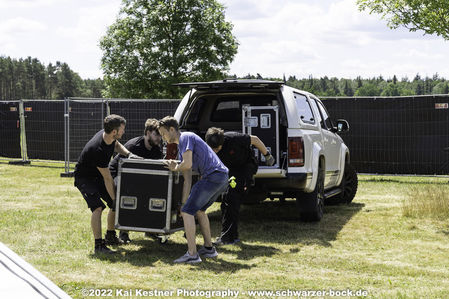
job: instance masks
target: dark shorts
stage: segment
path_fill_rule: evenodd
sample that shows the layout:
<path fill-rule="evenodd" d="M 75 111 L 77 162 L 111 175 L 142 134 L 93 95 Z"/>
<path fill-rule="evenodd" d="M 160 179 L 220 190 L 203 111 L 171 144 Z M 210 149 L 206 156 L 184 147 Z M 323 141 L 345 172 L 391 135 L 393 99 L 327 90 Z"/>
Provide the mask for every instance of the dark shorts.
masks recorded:
<path fill-rule="evenodd" d="M 107 190 L 103 180 L 101 179 L 76 179 L 75 185 L 79 190 L 86 201 L 88 208 L 90 208 L 92 212 L 101 206 L 102 210 L 106 208 L 105 202 L 109 208 L 113 211 L 115 211 L 115 207 L 114 203 Z"/>
<path fill-rule="evenodd" d="M 199 210 L 204 211 L 209 207 L 215 202 L 219 195 L 226 191 L 228 184 L 228 173 L 216 172 L 205 178 L 200 180 L 192 186 L 191 192 L 188 198 L 181 211 L 187 213 L 191 215 L 195 215 Z"/>

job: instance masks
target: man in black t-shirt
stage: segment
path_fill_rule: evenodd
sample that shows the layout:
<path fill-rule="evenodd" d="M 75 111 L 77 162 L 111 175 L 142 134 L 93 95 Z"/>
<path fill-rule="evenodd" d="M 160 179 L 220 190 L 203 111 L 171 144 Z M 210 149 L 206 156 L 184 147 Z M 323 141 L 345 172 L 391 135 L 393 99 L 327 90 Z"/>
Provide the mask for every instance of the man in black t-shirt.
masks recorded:
<path fill-rule="evenodd" d="M 229 170 L 229 177 L 235 177 L 236 186 L 229 188 L 221 205 L 222 217 L 222 229 L 221 234 L 213 244 L 218 245 L 233 244 L 239 242 L 238 231 L 239 212 L 241 200 L 251 186 L 253 176 L 257 171 L 258 165 L 251 147 L 253 145 L 264 155 L 268 166 L 272 166 L 276 162 L 262 141 L 256 136 L 234 132 L 225 132 L 221 128 L 210 127 L 205 136 L 206 142 L 214 151 Z"/>
<path fill-rule="evenodd" d="M 161 148 L 161 136 L 158 131 L 158 121 L 155 119 L 147 119 L 145 123 L 144 135 L 136 137 L 130 140 L 124 144 L 125 148 L 132 153 L 145 159 L 162 159 L 163 155 Z M 116 184 L 117 184 L 116 178 L 118 173 L 118 166 L 120 158 L 126 158 L 123 155 L 117 154 L 114 159 L 110 162 L 109 167 L 112 176 Z M 124 243 L 128 243 L 131 242 L 129 235 L 127 231 L 121 231 L 119 235 L 120 240 Z"/>
<path fill-rule="evenodd" d="M 87 143 L 83 149 L 76 165 L 74 173 L 75 179 L 75 185 L 80 191 L 92 212 L 91 221 L 91 226 L 95 240 L 95 253 L 114 253 L 105 244 L 115 245 L 121 243 L 116 235 L 114 227 L 115 213 L 114 207 L 115 195 L 115 189 L 114 182 L 108 167 L 109 163 L 114 151 L 128 157 L 134 156 L 118 141 L 124 133 L 126 121 L 122 116 L 111 114 L 104 119 L 104 129 L 96 133 Z M 101 218 L 102 212 L 106 207 L 103 201 L 107 204 L 110 209 L 107 218 L 107 232 L 104 240 L 101 237 Z"/>

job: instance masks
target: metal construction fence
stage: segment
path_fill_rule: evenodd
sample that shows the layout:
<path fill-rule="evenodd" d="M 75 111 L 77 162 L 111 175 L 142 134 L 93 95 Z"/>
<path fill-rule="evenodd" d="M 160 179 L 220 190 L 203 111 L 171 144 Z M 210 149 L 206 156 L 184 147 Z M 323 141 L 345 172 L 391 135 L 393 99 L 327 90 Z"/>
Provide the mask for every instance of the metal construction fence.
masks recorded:
<path fill-rule="evenodd" d="M 20 101 L 4 101 L 0 103 L 0 157 L 21 158 L 22 154 L 21 143 L 20 117 L 19 116 L 21 106 L 23 109 L 23 105 L 20 105 Z"/>
<path fill-rule="evenodd" d="M 27 100 L 0 102 L 0 156 L 7 159 L 20 158 L 11 161 L 17 163 L 27 163 L 31 160 L 46 160 L 59 161 L 64 164 L 66 174 L 70 174 L 70 162 L 76 162 L 81 151 L 88 140 L 103 127 L 103 118 L 110 114 L 120 114 L 128 120 L 122 142 L 125 143 L 129 139 L 143 134 L 145 121 L 149 118 L 161 118 L 168 115 L 173 115 L 180 100 L 149 100 L 69 98 L 64 100 Z"/>
<path fill-rule="evenodd" d="M 65 154 L 66 168 L 70 167 L 68 162 L 73 162 L 77 161 L 78 157 L 87 141 L 97 132 L 102 128 L 104 116 L 111 114 L 117 114 L 123 116 L 127 121 L 126 129 L 121 141 L 123 143 L 130 139 L 139 135 L 143 135 L 145 121 L 149 118 L 154 118 L 159 119 L 169 115 L 173 115 L 178 105 L 180 100 L 146 100 L 110 99 L 104 100 L 92 99 L 72 98 L 66 100 L 65 119 L 66 135 L 66 147 Z"/>
<path fill-rule="evenodd" d="M 341 135 L 351 152 L 351 161 L 358 171 L 362 173 L 432 175 L 449 175 L 449 152 L 445 152 L 444 148 L 449 147 L 449 95 L 430 95 L 428 96 L 393 97 L 332 97 L 322 98 L 324 103 L 333 119 L 344 118 L 350 123 L 350 131 Z M 65 163 L 65 173 L 70 174 L 70 163 L 75 162 L 86 142 L 101 128 L 105 116 L 113 113 L 124 116 L 128 121 L 122 142 L 139 135 L 143 134 L 144 123 L 147 118 L 161 118 L 167 115 L 173 115 L 180 100 L 145 100 L 69 98 L 64 100 L 28 100 L 0 102 L 0 156 L 6 159 L 25 163 L 31 160 L 57 160 Z"/>

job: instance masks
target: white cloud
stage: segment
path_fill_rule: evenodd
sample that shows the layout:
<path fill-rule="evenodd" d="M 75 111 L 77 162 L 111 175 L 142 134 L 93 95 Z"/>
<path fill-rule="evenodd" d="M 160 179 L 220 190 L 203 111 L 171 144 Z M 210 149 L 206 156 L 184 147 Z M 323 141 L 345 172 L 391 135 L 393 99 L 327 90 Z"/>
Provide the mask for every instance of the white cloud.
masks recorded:
<path fill-rule="evenodd" d="M 8 19 L 0 22 L 0 55 L 5 55 L 9 52 L 15 52 L 19 46 L 16 41 L 17 39 L 22 38 L 27 35 L 31 33 L 32 34 L 37 35 L 46 30 L 47 26 L 41 22 L 36 21 L 28 19 L 21 17 L 15 17 L 17 18 Z"/>
<path fill-rule="evenodd" d="M 18 34 L 32 32 L 36 33 L 37 32 L 46 30 L 47 26 L 41 22 L 21 17 L 16 17 L 0 22 L 0 32 L 3 34 Z"/>
<path fill-rule="evenodd" d="M 432 75 L 437 72 L 444 77 L 449 78 L 449 61 L 445 58 L 449 44 L 437 36 L 422 36 L 422 32 L 412 33 L 405 29 L 390 30 L 380 16 L 358 11 L 354 0 L 220 0 L 226 7 L 226 19 L 234 24 L 234 32 L 240 44 L 237 56 L 231 66 L 230 72 L 242 76 L 248 73 L 280 77 L 284 74 L 305 77 L 312 73 L 314 77 L 324 76 L 335 77 L 377 76 L 381 74 L 385 77 L 395 74 L 400 78 L 406 75 L 412 78 L 416 73 Z M 113 23 L 119 11 L 121 0 L 0 0 L 0 54 L 18 58 L 29 56 L 35 57 L 46 63 L 58 61 L 65 61 L 84 78 L 101 76 L 100 63 L 102 53 L 98 46 L 99 40 L 106 32 L 106 28 Z"/>
<path fill-rule="evenodd" d="M 89 77 L 93 78 L 101 76 L 100 64 L 101 52 L 98 46 L 100 37 L 106 33 L 106 29 L 113 21 L 119 10 L 121 0 L 44 0 L 28 1 L 24 0 L 14 1 L 0 0 L 0 41 L 0 55 L 10 56 L 16 58 L 31 56 L 37 58 L 45 64 L 58 61 L 67 62 L 72 69 L 84 78 Z"/>
<path fill-rule="evenodd" d="M 78 52 L 85 53 L 99 51 L 98 47 L 100 38 L 106 33 L 107 27 L 113 23 L 116 11 L 116 7 L 106 4 L 86 8 L 80 8 L 78 13 L 80 16 L 74 26 L 65 27 L 63 26 L 57 28 L 57 33 L 62 36 L 69 37 L 76 42 L 72 45 Z"/>
<path fill-rule="evenodd" d="M 69 1 L 70 0 L 0 0 L 0 9 L 6 9 L 23 8 L 27 9 L 32 8 L 47 6 L 58 4 Z"/>
<path fill-rule="evenodd" d="M 101 61 L 102 53 L 99 47 L 100 38 L 106 33 L 107 27 L 113 23 L 118 12 L 118 5 L 111 5 L 112 1 L 107 2 L 103 1 L 96 1 L 98 4 L 90 6 L 78 8 L 76 14 L 79 16 L 74 24 L 66 26 L 59 26 L 55 31 L 59 38 L 69 44 L 64 48 L 71 55 L 63 58 L 75 72 L 79 72 L 83 78 L 94 78 L 101 77 L 100 65 Z"/>
<path fill-rule="evenodd" d="M 424 36 L 418 32 L 412 33 L 405 29 L 390 30 L 380 16 L 358 11 L 354 0 L 343 0 L 337 1 L 325 0 L 321 1 L 263 0 L 260 5 L 254 0 L 228 0 L 228 19 L 235 24 L 235 33 L 241 44 L 237 56 L 231 66 L 231 72 L 241 75 L 260 73 L 264 75 L 281 77 L 283 73 L 300 76 L 336 76 L 347 77 L 366 76 L 391 75 L 395 73 L 399 76 L 405 75 L 412 76 L 421 70 L 443 74 L 441 69 L 445 69 L 448 77 L 447 68 L 425 56 L 439 57 L 446 51 L 445 44 L 440 38 L 433 36 Z M 257 4 L 257 18 L 251 18 L 248 8 Z M 404 66 L 414 65 L 415 69 L 408 67 L 400 68 Z M 420 62 L 408 62 L 417 58 Z M 244 8 L 246 12 L 242 13 L 240 8 Z"/>

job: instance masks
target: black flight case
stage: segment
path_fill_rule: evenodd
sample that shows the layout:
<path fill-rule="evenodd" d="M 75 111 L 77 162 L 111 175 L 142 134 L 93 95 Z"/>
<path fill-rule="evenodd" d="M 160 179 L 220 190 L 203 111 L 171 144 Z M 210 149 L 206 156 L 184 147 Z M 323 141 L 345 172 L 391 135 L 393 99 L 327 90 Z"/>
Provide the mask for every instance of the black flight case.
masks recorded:
<path fill-rule="evenodd" d="M 182 173 L 169 171 L 163 163 L 167 160 L 135 159 L 123 159 L 119 161 L 118 173 L 116 203 L 115 227 L 121 230 L 146 232 L 158 235 L 162 244 L 167 240 L 167 235 L 183 229 L 183 223 L 182 219 L 179 215 L 179 208 L 182 202 L 183 178 Z"/>

